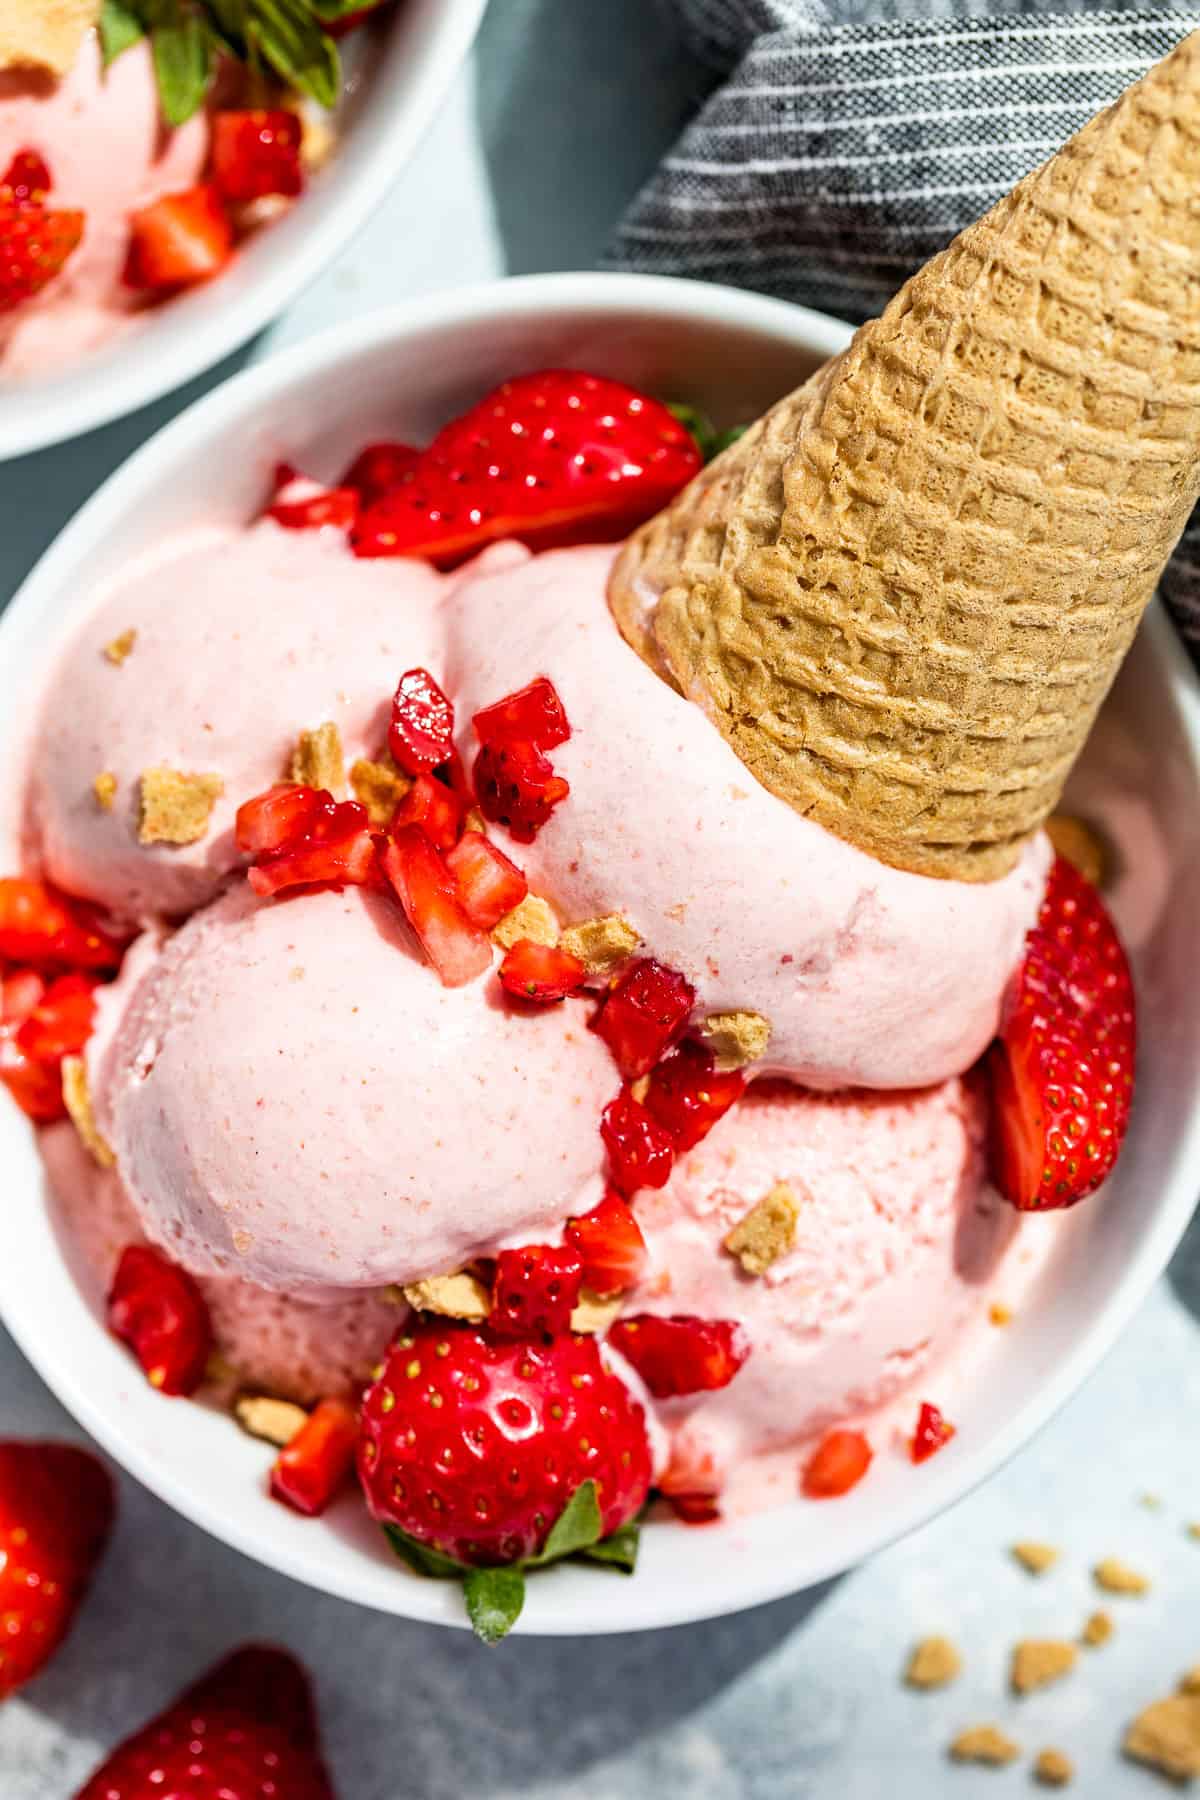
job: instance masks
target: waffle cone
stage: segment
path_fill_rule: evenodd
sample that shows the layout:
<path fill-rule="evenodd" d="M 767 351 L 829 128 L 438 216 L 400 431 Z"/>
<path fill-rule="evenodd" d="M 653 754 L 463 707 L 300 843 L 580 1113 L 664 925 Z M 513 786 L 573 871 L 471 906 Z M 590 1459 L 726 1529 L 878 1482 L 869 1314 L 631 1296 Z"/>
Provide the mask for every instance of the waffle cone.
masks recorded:
<path fill-rule="evenodd" d="M 914 277 L 848 347 L 750 430 L 624 547 L 609 595 L 620 628 L 642 655 L 706 710 L 755 776 L 798 810 L 887 863 L 929 875 L 984 881 L 1004 874 L 1051 811 L 1200 490 L 1200 33 L 1194 34 Z"/>

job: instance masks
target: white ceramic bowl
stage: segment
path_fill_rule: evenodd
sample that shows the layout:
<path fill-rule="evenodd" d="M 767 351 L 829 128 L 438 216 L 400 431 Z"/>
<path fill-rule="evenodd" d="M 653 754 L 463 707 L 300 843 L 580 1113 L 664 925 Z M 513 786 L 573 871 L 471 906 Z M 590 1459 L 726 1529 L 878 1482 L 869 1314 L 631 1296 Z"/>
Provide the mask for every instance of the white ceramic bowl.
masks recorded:
<path fill-rule="evenodd" d="M 748 1520 L 695 1531 L 672 1523 L 650 1527 L 636 1578 L 564 1566 L 533 1579 L 521 1629 L 557 1635 L 667 1626 L 744 1608 L 833 1576 L 950 1505 L 1024 1443 L 1083 1380 L 1127 1323 L 1181 1236 L 1200 1186 L 1200 1006 L 1195 983 L 1195 895 L 1200 877 L 1200 694 L 1164 619 L 1152 613 L 1087 752 L 1078 780 L 1083 803 L 1112 831 L 1124 863 L 1113 901 L 1136 960 L 1143 1042 L 1138 1107 L 1118 1174 L 1107 1189 L 1067 1219 L 1054 1220 L 1055 1250 L 1013 1329 L 993 1333 L 951 1446 L 919 1473 L 897 1456 L 878 1458 L 869 1480 L 836 1506 L 795 1502 Z M 261 500 L 269 465 L 282 453 L 328 478 L 360 442 L 386 430 L 419 440 L 503 375 L 554 363 L 596 369 L 705 407 L 724 424 L 751 415 L 847 340 L 846 327 L 810 312 L 711 286 L 617 275 L 536 277 L 425 301 L 330 333 L 235 379 L 171 423 L 104 486 L 45 555 L 0 625 L 0 754 L 11 771 L 21 708 L 93 585 L 167 530 L 205 517 L 248 518 Z M 399 1568 L 352 1500 L 318 1523 L 290 1515 L 263 1494 L 264 1451 L 211 1411 L 155 1395 L 103 1327 L 97 1296 L 72 1276 L 47 1202 L 30 1132 L 13 1107 L 0 1106 L 0 1165 L 6 1170 L 0 1308 L 11 1332 L 61 1400 L 121 1464 L 182 1513 L 258 1561 L 346 1599 L 415 1618 L 461 1624 L 458 1592 Z M 12 864 L 12 840 L 0 831 L 0 866 Z"/>
<path fill-rule="evenodd" d="M 346 41 L 346 63 L 352 76 L 339 112 L 340 141 L 335 155 L 297 206 L 246 244 L 231 268 L 215 281 L 166 303 L 132 331 L 60 374 L 43 380 L 0 383 L 0 461 L 67 439 L 132 411 L 193 378 L 238 348 L 271 320 L 325 268 L 373 213 L 421 138 L 475 37 L 487 0 L 398 0 L 389 22 L 379 21 L 360 37 Z"/>

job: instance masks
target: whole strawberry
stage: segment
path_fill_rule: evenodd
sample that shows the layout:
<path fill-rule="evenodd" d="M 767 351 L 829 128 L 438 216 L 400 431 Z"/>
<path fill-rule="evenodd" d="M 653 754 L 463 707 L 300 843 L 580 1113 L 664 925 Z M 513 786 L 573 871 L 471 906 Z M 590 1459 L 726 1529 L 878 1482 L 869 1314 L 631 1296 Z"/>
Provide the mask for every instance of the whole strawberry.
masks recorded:
<path fill-rule="evenodd" d="M 1062 857 L 1052 869 L 1037 925 L 1027 937 L 1024 960 L 1006 1006 L 1000 1037 L 988 1059 L 993 1089 L 993 1173 L 1000 1190 L 1020 1210 L 1047 1210 L 1071 1206 L 1095 1190 L 1113 1169 L 1126 1130 L 1133 1093 L 1135 1053 L 1135 1000 L 1129 967 L 1114 927 L 1094 888 Z"/>
<path fill-rule="evenodd" d="M 186 1690 L 162 1713 L 121 1744 L 80 1790 L 75 1800 L 267 1800 L 337 1800 L 322 1758 L 311 1692 L 305 1670 L 284 1650 L 250 1644 L 232 1653 Z"/>
<path fill-rule="evenodd" d="M 40 1671 L 66 1636 L 111 1531 L 115 1506 L 113 1484 L 105 1466 L 87 1451 L 69 1444 L 0 1441 L 0 1700 Z"/>
<path fill-rule="evenodd" d="M 504 1634 L 519 1612 L 523 1593 L 519 1565 L 595 1548 L 630 1524 L 647 1500 L 652 1460 L 641 1406 L 602 1360 L 595 1339 L 566 1334 L 545 1342 L 503 1340 L 484 1329 L 424 1318 L 394 1340 L 380 1376 L 363 1397 L 358 1471 L 371 1513 L 388 1528 L 395 1548 L 424 1573 L 466 1576 L 467 1603 L 478 1633 L 490 1642 Z"/>

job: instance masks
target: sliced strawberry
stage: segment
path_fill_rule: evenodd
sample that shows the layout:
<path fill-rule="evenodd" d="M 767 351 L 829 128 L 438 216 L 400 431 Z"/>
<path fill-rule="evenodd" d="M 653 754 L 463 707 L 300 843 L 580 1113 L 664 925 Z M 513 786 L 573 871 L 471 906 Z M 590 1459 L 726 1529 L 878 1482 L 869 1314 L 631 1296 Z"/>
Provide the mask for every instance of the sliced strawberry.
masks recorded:
<path fill-rule="evenodd" d="M 92 1454 L 71 1444 L 5 1440 L 0 1443 L 0 1702 L 29 1680 L 49 1662 L 68 1633 L 111 1532 L 115 1508 L 114 1485 L 104 1465 Z"/>
<path fill-rule="evenodd" d="M 911 1458 L 914 1464 L 920 1464 L 936 1453 L 956 1435 L 956 1428 L 945 1419 L 939 1408 L 925 1401 L 920 1407 L 915 1431 L 911 1444 Z"/>
<path fill-rule="evenodd" d="M 356 1409 L 343 1399 L 327 1398 L 321 1401 L 289 1443 L 281 1450 L 270 1472 L 270 1494 L 305 1516 L 317 1516 L 325 1510 L 348 1481 L 353 1467 L 358 1435 L 358 1417 Z"/>
<path fill-rule="evenodd" d="M 489 1324 L 492 1331 L 502 1336 L 524 1338 L 555 1337 L 569 1331 L 571 1316 L 579 1297 L 582 1278 L 582 1262 L 579 1253 L 571 1246 L 553 1248 L 541 1245 L 501 1251 L 497 1257 Z"/>
<path fill-rule="evenodd" d="M 60 977 L 50 983 L 16 1033 L 16 1044 L 24 1055 L 36 1061 L 57 1066 L 64 1056 L 78 1054 L 84 1047 L 91 1033 L 95 1011 L 94 994 L 97 984 L 95 980 L 80 973 Z"/>
<path fill-rule="evenodd" d="M 25 147 L 15 154 L 0 181 L 0 206 L 10 203 L 43 205 L 52 185 L 51 174 L 45 161 L 37 151 Z"/>
<path fill-rule="evenodd" d="M 61 1073 L 58 1065 L 39 1062 L 27 1056 L 12 1037 L 0 1036 L 0 1080 L 23 1112 L 36 1124 L 51 1124 L 67 1116 L 62 1093 Z"/>
<path fill-rule="evenodd" d="M 636 1099 L 628 1087 L 623 1087 L 617 1098 L 605 1107 L 601 1120 L 601 1136 L 609 1153 L 613 1183 L 622 1193 L 628 1195 L 643 1187 L 662 1188 L 669 1178 L 674 1159 L 674 1145 L 670 1136 Z"/>
<path fill-rule="evenodd" d="M 456 880 L 460 902 L 468 918 L 482 930 L 490 931 L 525 898 L 529 888 L 525 876 L 507 857 L 480 832 L 466 831 L 455 845 L 446 852 L 445 860 Z"/>
<path fill-rule="evenodd" d="M 549 678 L 539 677 L 522 689 L 474 715 L 472 723 L 480 743 L 498 748 L 515 743 L 531 745 L 545 754 L 570 738 L 570 728 L 561 700 Z"/>
<path fill-rule="evenodd" d="M 35 202 L 25 203 L 0 196 L 0 315 L 34 298 L 57 276 L 81 241 L 85 220 L 82 210 L 48 209 Z"/>
<path fill-rule="evenodd" d="M 506 991 L 518 999 L 538 1005 L 557 1003 L 580 988 L 586 976 L 585 966 L 578 958 L 559 948 L 538 944 L 528 939 L 521 939 L 509 949 L 500 965 L 499 976 Z"/>
<path fill-rule="evenodd" d="M 286 483 L 267 511 L 267 516 L 286 529 L 299 530 L 330 528 L 348 530 L 353 524 L 359 509 L 359 496 L 355 490 L 347 487 L 324 488 L 299 476 Z"/>
<path fill-rule="evenodd" d="M 583 1284 L 599 1295 L 606 1296 L 622 1292 L 636 1285 L 644 1273 L 648 1258 L 645 1241 L 632 1210 L 620 1194 L 610 1189 L 590 1213 L 569 1220 L 566 1227 L 566 1239 L 579 1253 L 583 1266 Z"/>
<path fill-rule="evenodd" d="M 260 860 L 248 870 L 249 885 L 261 897 L 268 897 L 287 888 L 304 885 L 363 885 L 372 880 L 376 870 L 375 847 L 365 807 L 354 801 L 336 802 L 322 789 L 317 792 L 318 805 L 303 836 L 282 851 Z"/>
<path fill-rule="evenodd" d="M 0 955 L 9 961 L 46 967 L 110 970 L 118 968 L 124 946 L 102 927 L 96 913 L 86 903 L 70 899 L 42 881 L 19 878 L 0 878 Z"/>
<path fill-rule="evenodd" d="M 687 1315 L 665 1318 L 644 1314 L 616 1320 L 609 1332 L 609 1343 L 635 1367 L 653 1397 L 664 1398 L 721 1389 L 730 1383 L 750 1355 L 750 1346 L 736 1321 L 706 1319 Z"/>
<path fill-rule="evenodd" d="M 745 1077 L 737 1071 L 717 1072 L 712 1051 L 690 1039 L 684 1041 L 652 1070 L 644 1104 L 649 1112 L 671 1135 L 677 1153 L 697 1145 L 741 1096 L 746 1086 Z"/>
<path fill-rule="evenodd" d="M 432 675 L 422 667 L 402 674 L 393 699 L 387 747 L 400 767 L 413 776 L 432 771 L 448 760 L 453 750 L 454 708 Z"/>
<path fill-rule="evenodd" d="M 160 292 L 171 291 L 211 279 L 225 267 L 233 253 L 233 228 L 220 196 L 213 185 L 201 184 L 183 191 L 166 195 L 130 215 L 130 240 L 124 278 L 129 287 Z"/>
<path fill-rule="evenodd" d="M 18 968 L 8 972 L 0 982 L 0 1033 L 6 1028 L 12 1031 L 27 1019 L 41 1000 L 46 990 L 46 980 L 35 970 Z"/>
<path fill-rule="evenodd" d="M 1007 1199 L 1023 1211 L 1069 1207 L 1095 1190 L 1113 1169 L 1127 1127 L 1133 1091 L 1136 1038 L 1134 992 L 1128 964 L 1113 924 L 1094 889 L 1064 858 L 1056 859 L 1037 923 L 1027 938 L 1023 964 L 1006 1005 L 1000 1038 L 990 1053 L 994 1178 Z"/>
<path fill-rule="evenodd" d="M 342 477 L 339 485 L 357 490 L 365 507 L 405 481 L 412 473 L 422 453 L 413 447 L 393 441 L 383 441 L 364 447 Z"/>
<path fill-rule="evenodd" d="M 436 849 L 417 825 L 394 826 L 381 855 L 383 869 L 401 904 L 410 925 L 445 986 L 461 986 L 481 975 L 491 965 L 492 951 L 490 936 L 471 923 L 460 903 L 455 879 Z"/>
<path fill-rule="evenodd" d="M 555 774 L 549 760 L 531 745 L 513 743 L 497 747 L 484 744 L 475 759 L 474 782 L 479 806 L 486 818 L 504 826 L 518 842 L 531 843 L 550 817 L 553 810 L 569 793 L 569 782 Z"/>
<path fill-rule="evenodd" d="M 323 792 L 301 784 L 281 782 L 239 806 L 235 821 L 235 843 L 241 852 L 251 855 L 271 855 L 289 847 L 305 836 L 321 805 Z"/>
<path fill-rule="evenodd" d="M 419 827 L 439 851 L 449 851 L 456 845 L 461 832 L 465 809 L 462 800 L 443 782 L 428 773 L 416 777 L 411 787 L 396 809 L 392 823 L 392 829 L 410 825 Z"/>
<path fill-rule="evenodd" d="M 123 1251 L 108 1297 L 107 1319 L 110 1330 L 131 1348 L 152 1386 L 167 1395 L 187 1395 L 193 1393 L 203 1378 L 212 1346 L 212 1332 L 207 1305 L 196 1283 L 188 1273 L 154 1248 L 130 1245 Z"/>
<path fill-rule="evenodd" d="M 303 129 L 301 118 L 294 111 L 257 109 L 219 111 L 211 120 L 212 174 L 216 186 L 226 201 L 249 202 L 272 194 L 291 198 L 301 194 L 304 185 L 301 152 Z"/>
<path fill-rule="evenodd" d="M 593 1023 L 593 1028 L 608 1046 L 623 1076 L 630 1081 L 648 1073 L 683 1031 L 695 1000 L 695 991 L 681 974 L 648 957 L 632 962 L 613 984 Z"/>
<path fill-rule="evenodd" d="M 829 1433 L 817 1448 L 803 1470 L 801 1481 L 802 1490 L 806 1496 L 818 1499 L 840 1497 L 852 1489 L 865 1475 L 872 1461 L 873 1453 L 866 1437 L 858 1430 L 838 1429 Z"/>

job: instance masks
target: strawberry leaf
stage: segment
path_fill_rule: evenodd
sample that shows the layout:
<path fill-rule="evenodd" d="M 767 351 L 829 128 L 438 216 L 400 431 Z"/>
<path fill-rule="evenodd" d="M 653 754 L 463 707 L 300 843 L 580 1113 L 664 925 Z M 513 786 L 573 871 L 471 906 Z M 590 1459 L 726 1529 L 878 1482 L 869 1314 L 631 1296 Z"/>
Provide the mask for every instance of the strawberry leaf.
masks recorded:
<path fill-rule="evenodd" d="M 607 1537 L 580 1550 L 579 1555 L 588 1561 L 614 1568 L 623 1573 L 631 1575 L 635 1572 L 640 1544 L 640 1526 L 637 1521 L 632 1521 L 618 1528 Z"/>
<path fill-rule="evenodd" d="M 340 92 L 340 64 L 335 42 L 322 28 L 307 0 L 247 0 L 245 31 L 246 41 L 279 76 L 329 109 L 335 105 Z"/>
<path fill-rule="evenodd" d="M 99 21 L 99 30 L 103 61 L 105 69 L 124 51 L 145 36 L 145 28 L 133 7 L 124 0 L 104 0 Z"/>
<path fill-rule="evenodd" d="M 529 1561 L 529 1566 L 540 1566 L 585 1550 L 596 1544 L 600 1537 L 602 1524 L 595 1483 L 588 1478 L 577 1488 L 552 1528 L 540 1553 Z"/>
<path fill-rule="evenodd" d="M 475 1635 L 485 1644 L 494 1645 L 506 1636 L 520 1615 L 525 1598 L 525 1577 L 521 1564 L 502 1567 L 475 1568 L 470 1571 L 463 1583 L 466 1607 Z"/>
<path fill-rule="evenodd" d="M 254 68 L 265 65 L 286 85 L 298 89 L 328 108 L 336 104 L 341 88 L 341 68 L 337 45 L 321 23 L 360 9 L 357 4 L 343 4 L 343 0 L 105 0 L 99 26 L 106 65 L 148 33 L 152 37 L 156 75 L 164 119 L 173 126 L 182 123 L 198 109 L 208 93 L 218 51 Z"/>
<path fill-rule="evenodd" d="M 468 1566 L 414 1539 L 394 1525 L 384 1524 L 383 1530 L 393 1550 L 414 1572 L 426 1577 L 438 1579 L 461 1579 L 470 1572 Z"/>
<path fill-rule="evenodd" d="M 203 104 L 214 74 L 216 44 L 210 25 L 198 13 L 172 7 L 165 9 L 165 17 L 151 32 L 152 51 L 161 107 L 166 122 L 172 126 L 180 126 L 193 116 Z"/>

